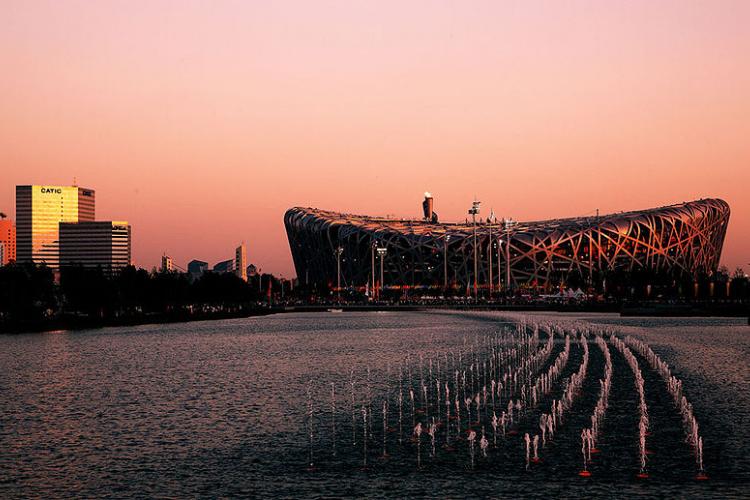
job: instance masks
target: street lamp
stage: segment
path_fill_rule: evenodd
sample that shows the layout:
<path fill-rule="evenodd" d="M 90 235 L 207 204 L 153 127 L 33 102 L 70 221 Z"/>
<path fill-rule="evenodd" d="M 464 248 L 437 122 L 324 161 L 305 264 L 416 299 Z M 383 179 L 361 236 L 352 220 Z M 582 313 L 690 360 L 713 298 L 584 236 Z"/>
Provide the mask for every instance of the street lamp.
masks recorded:
<path fill-rule="evenodd" d="M 477 245 L 476 218 L 480 211 L 481 202 L 477 200 L 474 200 L 471 207 L 468 212 L 472 216 L 473 226 L 473 230 L 474 276 L 474 281 L 473 285 L 475 302 L 478 301 L 478 293 L 477 289 L 478 283 L 478 268 Z"/>
<path fill-rule="evenodd" d="M 502 276 L 503 274 L 500 268 L 500 261 L 501 263 L 500 254 L 504 241 L 498 233 L 497 242 L 497 261 L 498 265 L 497 280 L 497 285 L 498 291 L 502 291 L 502 280 L 503 280 Z"/>
<path fill-rule="evenodd" d="M 371 298 L 375 296 L 376 281 L 375 272 L 375 255 L 377 244 L 374 240 L 371 244 L 371 282 L 372 280 L 371 287 Z"/>
<path fill-rule="evenodd" d="M 342 246 L 338 246 L 335 250 L 335 254 L 337 259 L 337 293 L 338 301 L 341 301 L 340 293 L 341 285 L 340 280 L 341 282 L 341 256 L 344 250 Z"/>
<path fill-rule="evenodd" d="M 488 277 L 489 295 L 491 300 L 493 289 L 493 253 L 492 226 L 496 219 L 495 215 L 493 210 L 491 208 L 491 213 L 488 219 L 489 227 L 488 252 L 489 265 L 488 268 Z"/>
<path fill-rule="evenodd" d="M 380 258 L 380 289 L 382 292 L 384 285 L 384 259 L 387 252 L 387 247 L 378 247 L 377 252 Z"/>
<path fill-rule="evenodd" d="M 518 223 L 511 218 L 509 219 L 504 219 L 503 222 L 506 236 L 505 240 L 506 244 L 506 291 L 510 291 L 511 284 L 510 263 L 510 232 L 513 226 L 514 226 Z"/>
<path fill-rule="evenodd" d="M 449 234 L 446 234 L 444 238 L 444 288 L 447 292 L 448 286 L 448 243 L 451 237 Z"/>

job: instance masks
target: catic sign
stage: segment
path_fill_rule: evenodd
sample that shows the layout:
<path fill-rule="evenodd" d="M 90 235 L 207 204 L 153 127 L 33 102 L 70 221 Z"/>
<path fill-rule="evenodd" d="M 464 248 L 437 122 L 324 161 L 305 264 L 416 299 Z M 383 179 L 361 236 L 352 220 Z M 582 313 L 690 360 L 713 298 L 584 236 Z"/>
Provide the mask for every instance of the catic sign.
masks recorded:
<path fill-rule="evenodd" d="M 42 187 L 41 189 L 41 193 L 44 194 L 62 194 L 62 189 L 60 188 L 48 188 Z"/>

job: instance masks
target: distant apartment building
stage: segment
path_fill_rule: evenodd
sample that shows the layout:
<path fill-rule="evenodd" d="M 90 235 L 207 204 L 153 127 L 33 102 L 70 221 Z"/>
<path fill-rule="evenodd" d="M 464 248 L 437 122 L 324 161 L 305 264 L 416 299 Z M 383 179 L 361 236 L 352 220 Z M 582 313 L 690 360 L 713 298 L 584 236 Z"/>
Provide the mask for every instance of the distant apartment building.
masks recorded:
<path fill-rule="evenodd" d="M 203 261 L 197 260 L 193 260 L 188 263 L 187 270 L 190 277 L 193 280 L 200 278 L 204 273 L 208 271 L 208 263 Z"/>
<path fill-rule="evenodd" d="M 247 281 L 247 258 L 246 247 L 243 242 L 239 247 L 236 248 L 235 255 L 234 269 L 237 276 L 241 278 L 242 280 Z"/>
<path fill-rule="evenodd" d="M 116 272 L 131 264 L 131 228 L 127 221 L 87 221 L 74 223 L 63 222 L 59 224 L 59 237 L 60 267 L 81 266 L 88 268 L 100 268 L 108 272 Z"/>
<path fill-rule="evenodd" d="M 161 264 L 160 271 L 163 272 L 170 272 L 174 271 L 174 264 L 173 260 L 170 256 L 166 255 L 163 255 L 161 259 Z"/>
<path fill-rule="evenodd" d="M 16 261 L 16 228 L 12 221 L 8 219 L 2 218 L 0 221 L 0 266 L 5 265 L 12 261 Z"/>
<path fill-rule="evenodd" d="M 93 222 L 95 218 L 95 190 L 73 186 L 29 185 L 16 186 L 16 243 L 15 248 L 17 261 L 44 264 L 53 269 L 59 269 L 60 263 L 59 232 L 60 223 Z"/>
<path fill-rule="evenodd" d="M 231 259 L 217 263 L 213 268 L 212 271 L 217 274 L 230 273 L 234 273 L 234 265 L 235 261 Z"/>

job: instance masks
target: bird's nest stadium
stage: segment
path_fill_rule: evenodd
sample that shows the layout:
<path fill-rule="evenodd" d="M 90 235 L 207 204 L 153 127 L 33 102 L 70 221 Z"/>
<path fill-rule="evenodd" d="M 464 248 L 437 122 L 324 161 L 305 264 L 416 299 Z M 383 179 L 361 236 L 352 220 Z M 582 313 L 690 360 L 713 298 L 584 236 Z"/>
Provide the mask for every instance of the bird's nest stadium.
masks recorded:
<path fill-rule="evenodd" d="M 298 278 L 303 283 L 334 287 L 339 283 L 342 288 L 387 287 L 439 288 L 452 287 L 460 290 L 475 286 L 481 290 L 505 290 L 518 287 L 544 289 L 559 286 L 574 277 L 589 281 L 612 272 L 646 271 L 672 277 L 710 275 L 717 269 L 730 215 L 729 205 L 721 199 L 705 199 L 652 209 L 591 217 L 559 219 L 535 222 L 481 221 L 462 223 L 439 223 L 429 196 L 424 203 L 424 219 L 414 220 L 374 217 L 295 207 L 285 212 L 284 221 Z"/>

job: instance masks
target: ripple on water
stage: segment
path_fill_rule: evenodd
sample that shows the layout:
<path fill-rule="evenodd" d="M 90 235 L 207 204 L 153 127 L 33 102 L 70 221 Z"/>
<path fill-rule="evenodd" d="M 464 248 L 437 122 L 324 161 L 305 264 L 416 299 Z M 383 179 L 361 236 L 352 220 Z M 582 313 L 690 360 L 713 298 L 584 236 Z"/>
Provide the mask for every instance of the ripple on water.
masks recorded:
<path fill-rule="evenodd" d="M 366 369 L 369 365 L 374 394 L 392 389 L 396 365 L 409 353 L 414 361 L 461 345 L 465 336 L 497 330 L 499 314 L 347 313 L 339 314 L 287 314 L 259 318 L 0 337 L 0 496 L 142 497 L 147 496 L 376 496 L 507 496 L 636 495 L 683 496 L 687 494 L 730 496 L 744 493 L 750 481 L 748 413 L 750 409 L 749 328 L 734 320 L 686 319 L 674 320 L 622 318 L 605 315 L 583 315 L 565 319 L 612 326 L 647 341 L 683 381 L 706 440 L 709 465 L 728 471 L 707 486 L 679 481 L 636 483 L 629 477 L 596 478 L 583 484 L 579 477 L 559 477 L 566 464 L 548 464 L 553 472 L 530 474 L 516 468 L 517 449 L 504 451 L 506 463 L 487 464 L 472 471 L 456 459 L 435 462 L 415 471 L 412 455 L 395 451 L 391 462 L 376 462 L 365 472 L 345 460 L 351 450 L 348 405 L 350 372 L 354 370 L 360 387 L 364 386 Z M 316 444 L 322 461 L 317 472 L 306 473 L 307 436 L 304 424 L 308 382 L 316 393 Z M 335 381 L 340 408 L 338 461 L 330 456 L 329 443 L 319 435 L 330 423 L 330 381 Z M 567 457 L 569 445 L 560 442 L 561 458 Z"/>

